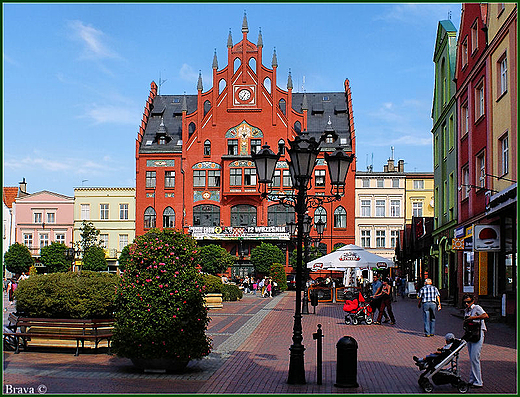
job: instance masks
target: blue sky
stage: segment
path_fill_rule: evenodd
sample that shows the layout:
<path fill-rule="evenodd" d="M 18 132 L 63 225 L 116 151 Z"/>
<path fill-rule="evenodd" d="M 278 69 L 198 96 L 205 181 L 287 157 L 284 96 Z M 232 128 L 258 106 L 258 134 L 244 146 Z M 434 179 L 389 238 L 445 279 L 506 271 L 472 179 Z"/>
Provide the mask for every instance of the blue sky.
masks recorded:
<path fill-rule="evenodd" d="M 319 92 L 342 91 L 344 79 L 348 78 L 351 86 L 357 145 L 358 171 L 372 163 L 375 171 L 381 171 L 394 150 L 394 159 L 405 159 L 405 171 L 432 171 L 431 113 L 434 72 L 433 57 L 438 21 L 448 18 L 448 12 L 457 30 L 460 22 L 460 4 L 349 3 L 313 4 L 308 3 L 156 4 L 4 4 L 3 10 L 3 186 L 16 186 L 25 176 L 30 194 L 44 189 L 73 197 L 74 187 L 89 186 L 135 186 L 135 141 L 151 81 L 166 80 L 161 88 L 161 94 L 196 94 L 198 71 L 202 71 L 205 92 L 211 87 L 211 67 L 215 48 L 221 70 L 227 59 L 227 36 L 231 28 L 234 44 L 240 40 L 243 15 L 246 10 L 249 27 L 249 40 L 256 43 L 260 27 L 264 45 L 264 65 L 270 68 L 273 49 L 277 52 L 279 86 L 285 89 L 289 68 L 292 74 L 295 91 Z"/>

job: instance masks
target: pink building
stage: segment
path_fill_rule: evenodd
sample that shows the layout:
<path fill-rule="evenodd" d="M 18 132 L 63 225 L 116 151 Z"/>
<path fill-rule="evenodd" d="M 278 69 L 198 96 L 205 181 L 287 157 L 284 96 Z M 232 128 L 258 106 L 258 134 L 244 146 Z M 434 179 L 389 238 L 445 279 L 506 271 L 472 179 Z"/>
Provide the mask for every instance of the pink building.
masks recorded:
<path fill-rule="evenodd" d="M 53 242 L 60 242 L 70 247 L 72 244 L 74 198 L 47 191 L 42 191 L 22 197 L 17 197 L 14 204 L 16 242 L 22 243 L 28 247 L 35 258 L 39 258 L 40 254 L 40 248 L 49 245 Z"/>

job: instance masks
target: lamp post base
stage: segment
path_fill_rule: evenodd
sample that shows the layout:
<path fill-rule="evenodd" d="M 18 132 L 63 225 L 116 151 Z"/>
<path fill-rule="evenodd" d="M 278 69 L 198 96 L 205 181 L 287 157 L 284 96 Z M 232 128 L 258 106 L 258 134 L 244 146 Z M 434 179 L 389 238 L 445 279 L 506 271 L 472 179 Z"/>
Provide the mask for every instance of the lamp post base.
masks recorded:
<path fill-rule="evenodd" d="M 304 359 L 304 353 L 305 349 L 302 344 L 296 345 L 292 344 L 290 348 L 290 356 L 289 373 L 287 383 L 290 384 L 306 384 L 305 376 Z"/>

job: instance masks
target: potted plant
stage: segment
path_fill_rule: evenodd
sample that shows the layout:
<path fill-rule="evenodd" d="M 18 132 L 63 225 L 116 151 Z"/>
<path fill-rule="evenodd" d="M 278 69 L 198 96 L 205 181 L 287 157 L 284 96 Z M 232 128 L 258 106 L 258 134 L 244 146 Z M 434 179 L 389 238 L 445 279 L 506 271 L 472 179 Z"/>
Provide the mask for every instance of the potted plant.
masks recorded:
<path fill-rule="evenodd" d="M 153 229 L 144 235 L 137 237 L 129 249 L 129 259 L 121 276 L 121 282 L 117 289 L 115 325 L 113 340 L 113 349 L 119 356 L 130 358 L 136 366 L 145 370 L 181 370 L 193 359 L 199 359 L 209 354 L 211 346 L 210 341 L 205 332 L 209 321 L 204 303 L 204 284 L 200 273 L 195 266 L 194 258 L 197 253 L 195 239 L 178 231 Z"/>

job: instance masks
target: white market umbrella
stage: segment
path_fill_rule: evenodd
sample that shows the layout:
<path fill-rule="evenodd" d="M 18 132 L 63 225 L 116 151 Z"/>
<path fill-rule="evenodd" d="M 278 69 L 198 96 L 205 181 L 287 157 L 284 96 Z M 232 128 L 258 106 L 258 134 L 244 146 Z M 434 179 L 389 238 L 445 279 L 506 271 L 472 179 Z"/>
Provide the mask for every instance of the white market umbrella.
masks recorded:
<path fill-rule="evenodd" d="M 378 255 L 372 253 L 356 245 L 346 245 L 331 253 L 307 263 L 307 267 L 312 271 L 324 270 L 335 271 L 344 271 L 348 268 L 370 268 L 375 267 L 382 268 L 395 267 L 393 261 Z"/>

